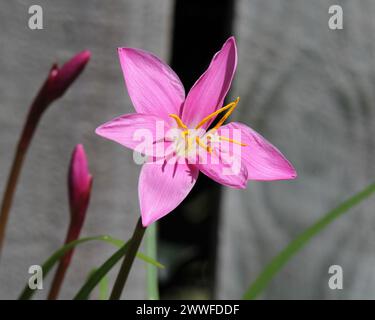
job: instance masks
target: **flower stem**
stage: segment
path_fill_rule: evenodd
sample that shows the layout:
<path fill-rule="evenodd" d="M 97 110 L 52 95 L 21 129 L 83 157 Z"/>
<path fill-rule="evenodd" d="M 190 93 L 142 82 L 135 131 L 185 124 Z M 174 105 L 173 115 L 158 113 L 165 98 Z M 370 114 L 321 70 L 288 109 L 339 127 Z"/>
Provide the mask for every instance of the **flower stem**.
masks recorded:
<path fill-rule="evenodd" d="M 131 268 L 137 252 L 145 232 L 146 228 L 142 226 L 141 218 L 139 218 L 132 237 L 130 241 L 128 249 L 125 256 L 111 293 L 110 300 L 119 300 L 122 292 L 125 285 Z"/>
<path fill-rule="evenodd" d="M 150 264 L 146 264 L 147 276 L 147 287 L 148 299 L 153 300 L 159 300 L 158 279 L 158 272 L 157 267 Z M 153 259 L 157 260 L 157 222 L 154 222 L 147 228 L 145 240 L 146 242 L 146 252 L 147 256 Z"/>
<path fill-rule="evenodd" d="M 8 178 L 6 187 L 4 193 L 1 207 L 0 216 L 0 255 L 2 250 L 4 241 L 6 228 L 10 210 L 11 207 L 19 176 L 24 160 L 27 151 L 31 140 L 36 128 L 40 118 L 41 114 L 37 112 L 30 112 L 25 123 L 23 130 L 18 143 L 13 162 Z"/>
<path fill-rule="evenodd" d="M 60 260 L 60 262 L 55 274 L 48 296 L 48 300 L 56 300 L 59 294 L 61 286 L 64 280 L 66 272 L 70 264 L 71 259 L 74 251 L 74 248 L 66 253 Z M 65 242 L 65 245 L 69 243 L 78 239 L 80 230 L 77 231 L 72 223 L 69 227 Z"/>

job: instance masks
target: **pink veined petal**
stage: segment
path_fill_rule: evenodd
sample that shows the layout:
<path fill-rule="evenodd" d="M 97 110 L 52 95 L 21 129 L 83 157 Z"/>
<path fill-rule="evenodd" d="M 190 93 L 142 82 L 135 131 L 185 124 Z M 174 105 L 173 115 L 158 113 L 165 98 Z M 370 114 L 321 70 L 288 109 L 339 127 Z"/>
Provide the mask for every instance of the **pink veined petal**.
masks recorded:
<path fill-rule="evenodd" d="M 241 150 L 237 154 L 241 156 L 243 162 L 247 169 L 249 180 L 261 180 L 265 181 L 295 179 L 297 176 L 296 170 L 280 151 L 263 137 L 258 133 L 249 127 L 241 123 L 233 122 L 219 128 L 218 134 L 229 138 L 233 138 L 235 129 L 240 135 L 241 142 L 247 145 L 239 148 L 235 148 L 234 150 Z"/>
<path fill-rule="evenodd" d="M 149 156 L 162 157 L 169 143 L 164 141 L 165 133 L 169 131 L 169 127 L 164 120 L 155 115 L 135 113 L 137 114 L 127 114 L 116 118 L 100 126 L 96 129 L 96 133 L 105 138 L 116 142 L 128 148 L 132 149 Z"/>
<path fill-rule="evenodd" d="M 221 152 L 219 148 L 215 148 L 210 154 L 206 151 L 201 151 L 200 154 L 198 167 L 201 172 L 213 180 L 223 185 L 237 189 L 246 189 L 247 178 L 248 176 L 246 167 L 242 163 L 240 156 L 226 154 Z"/>
<path fill-rule="evenodd" d="M 168 163 L 163 164 L 159 163 L 147 163 L 143 165 L 139 179 L 139 185 L 138 189 L 143 226 L 146 227 L 155 221 L 166 215 L 176 208 L 186 197 L 193 187 L 199 174 L 199 170 L 193 166 L 185 163 Z"/>
<path fill-rule="evenodd" d="M 237 63 L 237 51 L 234 37 L 230 37 L 224 44 L 221 50 L 215 54 L 208 68 L 202 76 L 197 81 L 191 89 L 187 96 L 185 103 L 183 107 L 182 118 L 183 122 L 189 126 L 187 127 L 194 127 L 204 118 L 215 111 L 222 106 L 225 97 L 230 87 L 233 78 Z M 210 124 L 214 119 L 210 120 L 202 128 L 208 128 Z"/>
<path fill-rule="evenodd" d="M 157 57 L 149 52 L 133 48 L 119 48 L 118 51 L 121 65 L 127 89 L 130 97 L 135 108 L 138 113 L 155 114 L 169 122 L 172 121 L 168 114 L 179 114 L 185 98 L 184 88 L 180 80 L 171 68 Z"/>

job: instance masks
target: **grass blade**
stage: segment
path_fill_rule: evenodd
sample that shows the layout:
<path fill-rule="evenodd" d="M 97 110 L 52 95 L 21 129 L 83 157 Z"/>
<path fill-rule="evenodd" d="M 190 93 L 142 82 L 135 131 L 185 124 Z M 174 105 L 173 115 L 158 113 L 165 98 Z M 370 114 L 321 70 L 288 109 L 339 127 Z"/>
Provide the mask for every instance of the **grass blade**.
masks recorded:
<path fill-rule="evenodd" d="M 370 185 L 363 190 L 342 203 L 337 207 L 327 213 L 319 220 L 314 224 L 308 228 L 296 238 L 289 243 L 286 248 L 281 251 L 263 270 L 245 293 L 243 299 L 249 300 L 254 299 L 263 291 L 271 280 L 284 265 L 317 234 L 330 224 L 349 210 L 370 196 L 375 192 L 375 183 Z"/>

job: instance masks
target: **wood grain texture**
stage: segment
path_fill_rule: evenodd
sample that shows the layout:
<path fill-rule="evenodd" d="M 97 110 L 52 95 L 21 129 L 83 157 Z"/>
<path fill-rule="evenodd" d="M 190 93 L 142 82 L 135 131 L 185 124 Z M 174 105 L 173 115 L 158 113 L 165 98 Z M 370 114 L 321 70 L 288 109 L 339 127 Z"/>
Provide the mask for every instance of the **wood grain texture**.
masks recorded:
<path fill-rule="evenodd" d="M 265 0 L 239 0 L 236 5 L 235 28 L 239 49 L 239 64 L 232 96 L 241 96 L 241 101 L 237 113 L 237 118 L 253 127 L 280 148 L 296 167 L 299 174 L 298 180 L 287 182 L 250 182 L 247 191 L 225 189 L 221 219 L 217 297 L 222 298 L 239 298 L 265 264 L 293 238 L 312 223 L 325 212 L 375 180 L 375 63 L 375 2 L 370 0 L 356 1 L 293 0 L 287 1 Z M 374 231 L 375 219 L 374 211 L 375 199 L 371 199 L 324 231 L 290 262 L 272 282 L 262 298 L 272 299 L 312 299 L 375 298 L 375 235 Z M 328 27 L 328 7 L 333 4 L 341 4 L 344 11 L 344 30 L 331 31 Z M 328 267 L 334 264 L 342 265 L 344 273 L 344 289 L 333 291 L 328 288 Z"/>
<path fill-rule="evenodd" d="M 133 110 L 130 100 L 125 90 L 116 48 L 120 46 L 141 47 L 167 59 L 169 51 L 172 7 L 172 1 L 159 0 L 73 1 L 37 1 L 44 11 L 44 30 L 32 30 L 28 28 L 28 7 L 36 2 L 26 0 L 2 1 L 0 13 L 0 50 L 1 54 L 0 67 L 1 126 L 0 147 L 0 181 L 3 188 L 20 130 L 33 97 L 46 76 L 51 64 L 56 61 L 62 63 L 82 49 L 92 50 L 92 58 L 84 73 L 67 93 L 46 112 L 37 131 L 23 169 L 11 214 L 5 247 L 0 266 L 0 298 L 15 299 L 30 276 L 27 272 L 30 265 L 39 264 L 63 243 L 69 216 L 67 197 L 66 176 L 70 155 L 76 143 L 83 143 L 88 154 L 90 169 L 94 176 L 93 192 L 87 218 L 82 235 L 110 234 L 122 239 L 129 238 L 139 215 L 137 188 L 139 167 L 132 161 L 132 153 L 95 135 L 94 130 L 100 124 L 116 116 Z M 99 265 L 115 251 L 110 246 L 96 243 L 86 245 L 76 251 L 62 291 L 61 298 L 72 298 L 82 284 L 90 270 Z M 140 261 L 130 275 L 128 298 L 145 298 L 145 271 Z M 50 287 L 47 281 L 38 297 L 43 298 Z M 116 274 L 112 273 L 112 281 Z"/>

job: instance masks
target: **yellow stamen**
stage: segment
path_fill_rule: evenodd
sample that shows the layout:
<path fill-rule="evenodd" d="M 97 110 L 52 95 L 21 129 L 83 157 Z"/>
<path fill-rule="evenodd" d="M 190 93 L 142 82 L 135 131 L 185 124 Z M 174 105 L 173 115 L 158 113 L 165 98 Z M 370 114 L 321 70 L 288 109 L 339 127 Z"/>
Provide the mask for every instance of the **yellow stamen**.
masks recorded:
<path fill-rule="evenodd" d="M 200 137 L 196 137 L 196 141 L 198 145 L 205 149 L 206 151 L 210 153 L 212 152 L 212 148 L 204 144 L 199 138 Z"/>
<path fill-rule="evenodd" d="M 189 134 L 190 134 L 189 130 L 185 130 L 187 131 L 184 131 L 181 133 L 185 140 L 185 145 L 187 145 L 187 149 L 185 148 L 188 152 L 190 150 L 192 143 L 191 138 L 189 138 Z"/>
<path fill-rule="evenodd" d="M 174 114 L 170 114 L 169 116 L 173 118 L 176 122 L 179 127 L 183 129 L 188 129 L 188 128 L 183 122 L 178 115 Z"/>
<path fill-rule="evenodd" d="M 214 129 L 218 129 L 226 120 L 233 112 L 237 106 L 238 103 L 240 99 L 239 96 L 232 104 L 231 108 L 230 108 L 220 120 L 214 127 Z"/>
<path fill-rule="evenodd" d="M 223 107 L 212 113 L 206 117 L 201 121 L 199 123 L 194 129 L 198 129 L 211 119 L 221 113 L 225 111 L 227 112 L 224 115 L 219 121 L 206 135 L 207 140 L 211 140 L 211 134 L 215 132 L 226 120 L 233 112 L 237 106 L 240 99 L 239 96 L 236 100 Z M 194 137 L 190 137 L 190 131 L 188 127 L 184 124 L 182 120 L 178 115 L 174 114 L 168 115 L 175 120 L 179 128 L 184 130 L 181 133 L 181 134 L 185 141 L 185 152 L 188 153 L 192 146 L 192 142 Z M 212 153 L 214 150 L 209 146 L 202 142 L 199 137 L 195 137 L 196 142 L 200 147 L 204 148 L 207 152 Z M 219 136 L 219 139 L 243 146 L 248 146 L 240 141 L 239 141 L 222 136 Z"/>
<path fill-rule="evenodd" d="M 226 120 L 233 111 L 234 109 L 237 105 L 239 101 L 239 97 L 233 102 L 232 102 L 225 106 L 212 113 L 203 119 L 199 123 L 196 127 L 195 129 L 198 129 L 208 121 L 217 115 L 229 109 L 231 109 L 227 112 L 230 112 L 223 122 Z M 225 117 L 227 114 L 227 113 L 223 116 Z"/>
<path fill-rule="evenodd" d="M 239 141 L 232 139 L 222 136 L 219 136 L 220 139 L 223 140 L 236 144 L 240 145 L 241 146 L 247 146 L 247 144 L 245 144 Z"/>

